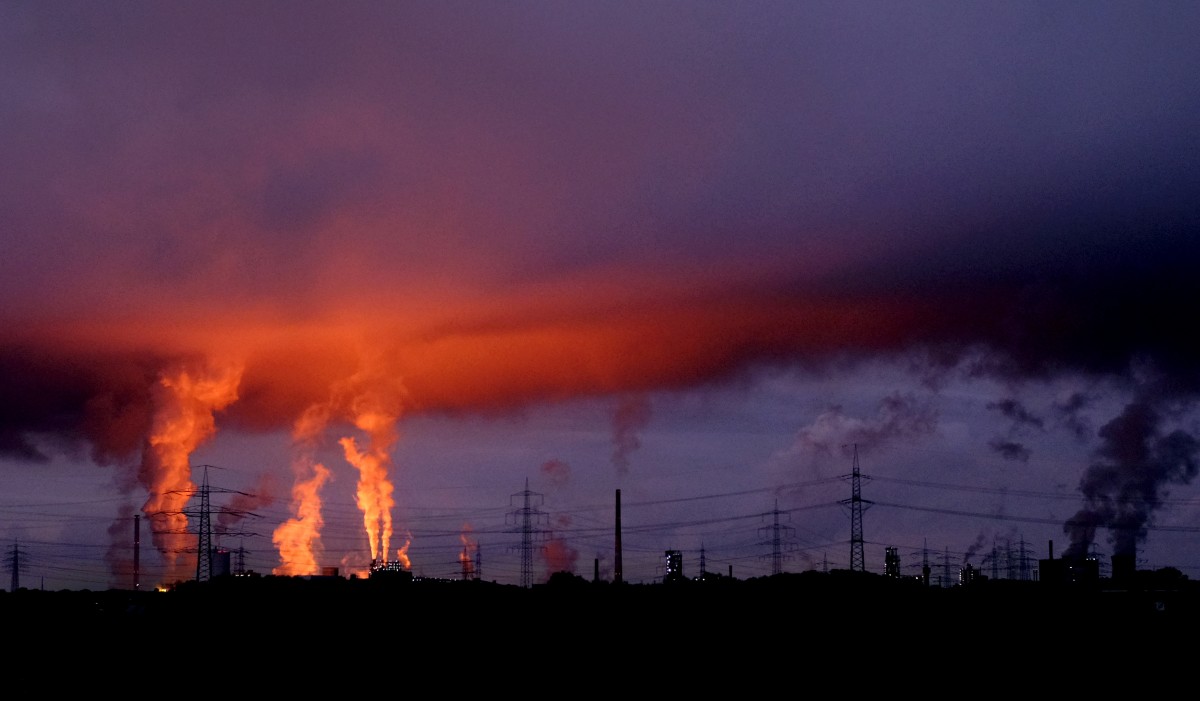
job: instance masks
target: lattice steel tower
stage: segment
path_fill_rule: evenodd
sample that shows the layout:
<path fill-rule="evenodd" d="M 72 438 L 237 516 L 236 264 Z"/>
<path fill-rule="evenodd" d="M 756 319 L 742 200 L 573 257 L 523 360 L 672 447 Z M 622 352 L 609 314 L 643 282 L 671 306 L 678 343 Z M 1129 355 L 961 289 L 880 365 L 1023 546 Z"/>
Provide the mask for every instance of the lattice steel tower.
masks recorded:
<path fill-rule="evenodd" d="M 849 506 L 851 512 L 850 567 L 851 571 L 865 571 L 865 564 L 863 548 L 864 541 L 862 516 L 864 509 L 869 507 L 872 502 L 862 499 L 861 492 L 861 479 L 857 446 L 856 442 L 853 446 L 853 464 L 852 473 L 849 477 L 852 484 L 852 498 L 839 502 Z"/>
<path fill-rule="evenodd" d="M 760 528 L 760 532 L 767 532 L 770 536 L 770 540 L 766 542 L 772 546 L 771 559 L 772 563 L 771 570 L 771 575 L 777 575 L 783 572 L 783 562 L 785 558 L 783 552 L 786 546 L 789 550 L 794 548 L 794 543 L 785 542 L 785 537 L 789 538 L 794 535 L 794 530 L 790 526 L 780 525 L 780 512 L 776 500 L 775 507 L 771 513 L 774 519 L 773 525 Z"/>
<path fill-rule="evenodd" d="M 199 491 L 200 498 L 198 530 L 199 534 L 197 560 L 196 581 L 206 581 L 211 578 L 212 568 L 212 549 L 211 542 L 212 536 L 210 510 L 210 499 L 208 481 L 208 466 L 204 465 L 202 482 Z"/>
<path fill-rule="evenodd" d="M 5 558 L 7 567 L 11 570 L 11 592 L 16 592 L 20 587 L 20 573 L 24 570 L 25 566 L 21 560 L 22 556 L 28 556 L 28 553 L 20 548 L 15 540 L 9 555 Z"/>
<path fill-rule="evenodd" d="M 519 525 L 519 529 L 510 529 L 509 533 L 516 531 L 521 532 L 521 587 L 529 588 L 532 584 L 534 541 L 543 539 L 545 531 L 537 527 L 538 523 L 548 522 L 548 515 L 533 506 L 533 498 L 537 498 L 540 506 L 543 495 L 530 492 L 527 478 L 525 482 L 525 490 L 510 497 L 510 506 L 512 502 L 511 498 L 522 497 L 523 501 L 523 507 L 509 514 L 514 525 Z"/>
<path fill-rule="evenodd" d="M 209 495 L 214 490 L 209 486 L 208 475 L 209 468 L 224 469 L 217 466 L 202 465 L 203 475 L 200 486 L 191 496 L 199 495 L 199 507 L 195 510 L 184 510 L 183 513 L 189 516 L 195 516 L 198 520 L 198 535 L 196 581 L 206 581 L 212 577 L 214 549 L 212 543 L 213 531 L 211 517 L 212 509 Z M 239 511 L 224 507 L 220 509 L 222 516 L 234 521 L 249 517 L 258 518 L 258 515 L 247 511 Z M 244 536 L 249 534 L 231 530 L 227 527 L 222 527 L 220 535 L 231 536 Z M 253 496 L 241 491 L 218 488 L 217 492 L 239 494 L 243 496 Z M 245 567 L 243 561 L 238 569 Z"/>

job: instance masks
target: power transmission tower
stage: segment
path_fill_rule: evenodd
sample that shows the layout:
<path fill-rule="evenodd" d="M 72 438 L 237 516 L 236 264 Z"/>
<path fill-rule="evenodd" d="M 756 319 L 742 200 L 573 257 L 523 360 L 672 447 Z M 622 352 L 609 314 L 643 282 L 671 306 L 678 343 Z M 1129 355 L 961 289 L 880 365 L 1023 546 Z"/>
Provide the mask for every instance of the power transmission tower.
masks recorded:
<path fill-rule="evenodd" d="M 196 578 L 198 582 L 206 581 L 211 577 L 212 567 L 211 525 L 210 502 L 208 480 L 208 466 L 205 464 L 200 489 L 200 505 L 198 530 L 199 534 Z"/>
<path fill-rule="evenodd" d="M 210 487 L 208 480 L 208 469 L 221 469 L 211 465 L 201 465 L 203 475 L 200 488 L 186 492 L 191 497 L 199 495 L 199 509 L 185 510 L 178 512 L 191 517 L 196 517 L 198 522 L 197 531 L 198 540 L 197 551 L 196 581 L 206 581 L 211 577 L 213 569 L 213 557 L 215 549 L 212 545 L 213 528 L 211 522 L 212 509 L 210 499 L 210 492 L 233 493 L 248 497 L 253 496 L 243 492 L 227 489 L 217 489 Z M 259 517 L 251 512 L 221 508 L 221 514 L 230 514 L 239 519 L 246 517 Z M 232 536 L 257 535 L 253 533 L 237 532 L 224 529 L 221 534 Z"/>
<path fill-rule="evenodd" d="M 776 501 L 774 509 L 770 513 L 773 517 L 773 524 L 759 529 L 760 533 L 767 532 L 771 539 L 762 544 L 771 544 L 771 556 L 772 564 L 771 575 L 781 574 L 783 570 L 782 565 L 785 556 L 783 552 L 785 545 L 789 550 L 794 549 L 794 543 L 785 543 L 785 535 L 790 538 L 794 531 L 791 527 L 780 524 L 780 512 Z"/>
<path fill-rule="evenodd" d="M 530 492 L 527 477 L 524 491 L 511 495 L 510 500 L 510 506 L 514 497 L 522 497 L 524 506 L 508 514 L 512 523 L 518 527 L 507 532 L 521 532 L 521 586 L 528 589 L 532 584 L 534 540 L 544 540 L 546 530 L 536 527 L 540 524 L 548 522 L 548 515 L 533 506 L 533 498 L 537 498 L 539 507 L 543 501 L 543 495 Z"/>
<path fill-rule="evenodd" d="M 1028 542 L 1023 540 L 1023 536 L 1018 540 L 1017 563 L 1017 570 L 1016 579 L 1023 581 L 1028 581 L 1033 578 L 1031 560 L 1031 553 Z"/>
<path fill-rule="evenodd" d="M 9 554 L 5 559 L 5 567 L 11 571 L 11 585 L 10 592 L 16 592 L 20 587 L 20 574 L 26 566 L 21 560 L 22 556 L 28 557 L 28 553 L 19 548 L 18 544 L 14 542 Z"/>
<path fill-rule="evenodd" d="M 233 573 L 236 576 L 243 576 L 246 574 L 245 563 L 245 556 L 247 552 L 243 543 L 239 543 L 239 548 L 235 551 L 236 557 Z"/>
<path fill-rule="evenodd" d="M 852 473 L 849 477 L 852 484 L 852 498 L 839 502 L 844 505 L 849 505 L 851 513 L 850 566 L 851 571 L 865 571 L 863 525 L 862 518 L 864 509 L 869 507 L 873 502 L 861 499 L 861 479 L 857 446 L 856 442 L 853 446 L 853 464 Z"/>
<path fill-rule="evenodd" d="M 950 588 L 953 584 L 954 579 L 952 576 L 952 560 L 947 546 L 944 551 L 943 562 L 943 566 L 944 588 Z"/>

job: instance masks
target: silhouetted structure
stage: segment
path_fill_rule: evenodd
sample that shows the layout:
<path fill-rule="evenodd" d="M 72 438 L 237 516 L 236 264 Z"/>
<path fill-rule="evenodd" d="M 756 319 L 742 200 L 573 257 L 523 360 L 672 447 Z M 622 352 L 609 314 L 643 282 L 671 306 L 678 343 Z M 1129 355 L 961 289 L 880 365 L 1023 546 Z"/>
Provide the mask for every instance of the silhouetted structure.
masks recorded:
<path fill-rule="evenodd" d="M 784 537 L 785 533 L 790 534 L 794 533 L 794 529 L 780 524 L 780 513 L 777 500 L 771 514 L 773 518 L 773 525 L 761 528 L 760 533 L 766 531 L 769 535 L 769 540 L 765 542 L 771 546 L 771 574 L 779 574 L 783 572 L 784 549 L 785 545 Z M 789 542 L 788 547 L 795 546 Z"/>
<path fill-rule="evenodd" d="M 614 583 L 621 583 L 623 578 L 622 567 L 621 519 L 621 490 L 617 488 L 615 496 L 615 545 L 614 568 Z"/>
<path fill-rule="evenodd" d="M 851 571 L 865 571 L 863 524 L 862 518 L 864 508 L 872 502 L 862 500 L 861 491 L 861 480 L 858 455 L 857 444 L 853 444 L 853 468 L 850 476 L 852 487 L 852 495 L 850 499 L 841 501 L 842 505 L 849 504 L 851 513 L 850 566 Z"/>
<path fill-rule="evenodd" d="M 212 574 L 212 560 L 210 498 L 208 483 L 208 466 L 204 464 L 202 483 L 199 491 L 200 497 L 199 520 L 198 530 L 199 534 L 196 576 L 196 581 L 207 581 Z"/>
<path fill-rule="evenodd" d="M 1049 542 L 1048 558 L 1039 561 L 1039 567 L 1041 582 L 1051 586 L 1097 587 L 1099 583 L 1099 562 L 1096 558 L 1072 556 L 1054 559 L 1053 541 Z"/>
<path fill-rule="evenodd" d="M 11 591 L 16 592 L 20 587 L 20 574 L 25 566 L 21 558 L 28 555 L 14 542 L 6 563 L 11 572 Z"/>
<path fill-rule="evenodd" d="M 533 506 L 532 501 L 535 496 L 538 500 L 538 504 L 542 503 L 543 495 L 530 492 L 527 477 L 524 491 L 511 496 L 523 498 L 523 506 L 516 511 L 509 514 L 513 521 L 519 521 L 519 531 L 521 535 L 521 586 L 527 588 L 532 585 L 534 539 L 541 539 L 544 535 L 544 531 L 540 528 L 536 527 L 536 523 L 543 523 L 548 522 L 548 515 Z"/>
<path fill-rule="evenodd" d="M 665 562 L 664 583 L 677 583 L 684 581 L 682 552 L 678 550 L 667 550 L 665 553 Z"/>
<path fill-rule="evenodd" d="M 134 540 L 133 563 L 133 589 L 136 591 L 140 589 L 140 514 L 134 515 Z"/>
<path fill-rule="evenodd" d="M 884 574 L 889 577 L 896 578 L 901 576 L 900 558 L 898 553 L 897 548 L 890 546 L 885 548 L 885 561 Z"/>

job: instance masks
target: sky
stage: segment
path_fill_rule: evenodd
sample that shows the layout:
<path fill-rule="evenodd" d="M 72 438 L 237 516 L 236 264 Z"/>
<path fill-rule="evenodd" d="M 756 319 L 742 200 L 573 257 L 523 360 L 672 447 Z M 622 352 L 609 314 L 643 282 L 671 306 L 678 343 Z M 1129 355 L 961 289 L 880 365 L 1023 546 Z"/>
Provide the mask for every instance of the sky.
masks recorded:
<path fill-rule="evenodd" d="M 1020 578 L 1046 556 L 1135 554 L 1139 569 L 1173 568 L 1199 578 L 1200 344 L 1195 339 L 1200 233 L 1200 5 L 1187 2 L 536 2 L 90 2 L 6 0 L 0 10 L 0 545 L 2 586 L 60 589 L 148 588 L 196 578 L 203 532 L 242 570 L 261 574 L 365 576 L 374 561 L 427 577 L 535 585 L 557 572 L 614 580 L 619 499 L 622 581 L 660 582 L 668 549 L 682 552 L 684 576 L 713 572 L 741 578 L 850 567 L 858 546 L 866 571 L 883 572 L 886 548 L 895 548 L 904 573 L 949 584 L 967 564 L 990 576 Z"/>

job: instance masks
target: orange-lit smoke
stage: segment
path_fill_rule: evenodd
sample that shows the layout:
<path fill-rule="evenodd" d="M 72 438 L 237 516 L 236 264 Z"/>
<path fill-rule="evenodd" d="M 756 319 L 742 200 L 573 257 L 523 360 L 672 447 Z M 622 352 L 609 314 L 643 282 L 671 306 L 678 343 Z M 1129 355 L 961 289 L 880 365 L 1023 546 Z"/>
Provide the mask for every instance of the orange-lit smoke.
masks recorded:
<path fill-rule="evenodd" d="M 319 492 L 330 477 L 330 471 L 323 465 L 315 462 L 310 469 L 312 474 L 310 478 L 296 482 L 292 489 L 293 509 L 294 516 L 279 525 L 274 531 L 273 540 L 279 551 L 280 565 L 273 569 L 274 575 L 310 575 L 319 573 L 320 567 L 317 559 L 321 553 L 320 534 L 323 522 Z"/>
<path fill-rule="evenodd" d="M 271 539 L 280 550 L 280 564 L 271 573 L 278 575 L 312 575 L 320 573 L 320 564 L 316 561 L 320 554 L 320 529 L 324 524 L 320 510 L 320 490 L 330 478 L 329 469 L 317 461 L 310 469 L 312 477 L 298 481 L 292 487 L 293 516 L 279 525 Z"/>
<path fill-rule="evenodd" d="M 321 553 L 320 535 L 323 522 L 320 491 L 332 474 L 324 465 L 314 460 L 313 454 L 319 437 L 328 421 L 329 409 L 328 404 L 313 404 L 296 420 L 292 433 L 295 456 L 292 465 L 296 480 L 292 489 L 292 517 L 278 526 L 273 535 L 273 543 L 278 547 L 280 564 L 272 570 L 275 575 L 310 575 L 319 573 L 320 566 L 318 559 Z"/>
<path fill-rule="evenodd" d="M 560 459 L 552 459 L 543 463 L 541 467 L 541 472 L 552 486 L 557 487 L 563 486 L 568 482 L 570 475 L 570 469 L 569 464 Z"/>
<path fill-rule="evenodd" d="M 579 554 L 577 550 L 568 545 L 562 537 L 556 537 L 548 540 L 542 552 L 547 568 L 547 576 L 560 572 L 574 573 L 577 559 Z M 561 514 L 556 517 L 556 526 L 565 529 L 571 525 L 571 519 L 569 515 Z"/>
<path fill-rule="evenodd" d="M 211 361 L 199 367 L 178 367 L 163 371 L 152 392 L 153 412 L 152 426 L 144 447 L 138 478 L 150 495 L 142 508 L 150 523 L 153 544 L 165 558 L 164 580 L 168 584 L 190 578 L 187 565 L 181 561 L 181 555 L 197 546 L 192 535 L 188 535 L 188 519 L 183 509 L 196 490 L 191 478 L 190 454 L 202 443 L 215 434 L 214 413 L 235 402 L 243 368 L 240 363 Z"/>
<path fill-rule="evenodd" d="M 468 523 L 464 523 L 460 538 L 464 548 L 460 551 L 459 558 L 462 570 L 462 580 L 468 580 L 475 579 L 477 576 L 474 563 L 474 557 L 479 546 L 471 534 L 474 528 Z"/>
<path fill-rule="evenodd" d="M 364 374 L 351 379 L 350 386 L 361 388 L 351 394 L 347 409 L 355 426 L 367 435 L 366 449 L 360 449 L 354 437 L 346 436 L 340 439 L 346 460 L 359 471 L 356 493 L 356 503 L 362 512 L 370 549 L 372 563 L 383 564 L 387 562 L 392 530 L 393 485 L 389 479 L 390 449 L 398 438 L 396 427 L 400 412 L 400 390 L 396 382 L 387 377 Z"/>
<path fill-rule="evenodd" d="M 411 562 L 408 554 L 408 550 L 411 544 L 411 536 L 407 536 L 404 544 L 397 552 L 397 562 L 406 570 L 411 570 Z"/>
<path fill-rule="evenodd" d="M 365 452 L 359 450 L 353 437 L 344 437 L 339 442 L 344 450 L 346 460 L 359 471 L 356 498 L 357 505 L 363 513 L 363 519 L 370 548 L 371 562 L 387 562 L 387 553 L 392 530 L 391 507 L 395 504 L 392 495 L 394 489 L 387 477 L 387 452 L 375 444 Z"/>

